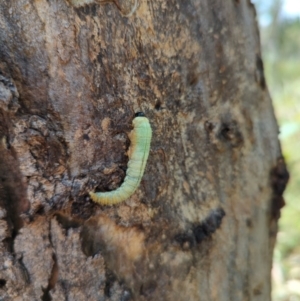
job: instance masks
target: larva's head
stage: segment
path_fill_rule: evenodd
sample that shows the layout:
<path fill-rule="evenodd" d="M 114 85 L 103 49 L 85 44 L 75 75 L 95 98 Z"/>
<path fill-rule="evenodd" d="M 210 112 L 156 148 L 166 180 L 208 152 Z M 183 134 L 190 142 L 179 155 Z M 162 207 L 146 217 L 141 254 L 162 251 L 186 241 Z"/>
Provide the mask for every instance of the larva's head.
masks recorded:
<path fill-rule="evenodd" d="M 145 117 L 145 114 L 142 112 L 137 112 L 136 114 L 135 112 L 135 117 Z"/>
<path fill-rule="evenodd" d="M 145 124 L 149 124 L 149 120 L 146 118 L 144 113 L 142 112 L 138 112 L 135 114 L 135 118 L 133 120 L 133 126 L 135 127 L 139 127 L 143 126 L 141 127 L 148 126 Z"/>

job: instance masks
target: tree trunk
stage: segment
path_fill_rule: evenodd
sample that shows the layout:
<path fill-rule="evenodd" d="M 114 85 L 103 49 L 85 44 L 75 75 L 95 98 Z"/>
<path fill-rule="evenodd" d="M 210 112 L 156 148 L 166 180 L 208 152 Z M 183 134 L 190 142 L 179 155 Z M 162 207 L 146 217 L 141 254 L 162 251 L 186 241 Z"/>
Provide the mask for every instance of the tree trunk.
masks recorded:
<path fill-rule="evenodd" d="M 92 1 L 88 0 L 11 0 L 0 3 L 0 300 L 123 300 L 229 301 L 244 300 L 270 300 L 270 273 L 279 212 L 283 204 L 282 194 L 288 177 L 278 141 L 278 130 L 264 77 L 255 12 L 250 0 L 203 0 L 199 1 L 129 0 Z M 132 128 L 132 119 L 136 111 L 143 111 L 149 119 L 153 133 L 150 155 L 141 185 L 131 198 L 117 206 L 104 206 L 94 203 L 88 196 L 89 191 L 109 191 L 120 187 L 125 175 L 128 159 L 126 153 L 130 143 L 128 134 Z"/>

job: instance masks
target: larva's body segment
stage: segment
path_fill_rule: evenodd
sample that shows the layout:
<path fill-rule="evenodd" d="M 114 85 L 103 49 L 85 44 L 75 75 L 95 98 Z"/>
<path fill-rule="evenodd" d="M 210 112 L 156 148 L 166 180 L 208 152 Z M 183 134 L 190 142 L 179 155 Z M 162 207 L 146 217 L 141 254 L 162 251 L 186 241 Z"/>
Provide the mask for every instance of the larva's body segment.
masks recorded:
<path fill-rule="evenodd" d="M 129 160 L 125 178 L 121 186 L 117 189 L 113 191 L 107 192 L 100 192 L 96 193 L 90 192 L 90 196 L 92 200 L 98 203 L 106 205 L 112 205 L 117 204 L 129 198 L 135 191 L 138 187 L 141 181 L 145 168 L 149 154 L 152 135 L 151 127 L 149 121 L 146 117 L 142 116 L 138 116 L 133 119 L 133 129 L 129 135 L 131 143 L 128 154 Z"/>

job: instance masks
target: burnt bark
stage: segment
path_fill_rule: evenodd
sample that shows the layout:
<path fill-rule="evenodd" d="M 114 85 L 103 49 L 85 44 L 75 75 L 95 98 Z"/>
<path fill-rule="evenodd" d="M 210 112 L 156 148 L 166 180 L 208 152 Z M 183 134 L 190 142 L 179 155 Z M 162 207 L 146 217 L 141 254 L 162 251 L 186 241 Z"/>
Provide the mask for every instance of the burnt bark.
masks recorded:
<path fill-rule="evenodd" d="M 13 0 L 0 2 L 0 254 L 0 300 L 7 300 L 202 300 L 263 300 L 270 300 L 270 271 L 280 209 L 284 203 L 282 195 L 288 178 L 278 139 L 278 129 L 264 76 L 255 11 L 250 1 L 203 0 L 199 1 L 131 0 L 100 1 L 62 0 Z M 132 128 L 131 121 L 136 111 L 144 111 L 154 129 L 150 155 L 141 185 L 131 198 L 117 206 L 101 206 L 92 202 L 88 196 L 89 191 L 108 191 L 119 187 L 125 175 L 128 158 L 126 153 L 130 143 L 127 134 Z"/>

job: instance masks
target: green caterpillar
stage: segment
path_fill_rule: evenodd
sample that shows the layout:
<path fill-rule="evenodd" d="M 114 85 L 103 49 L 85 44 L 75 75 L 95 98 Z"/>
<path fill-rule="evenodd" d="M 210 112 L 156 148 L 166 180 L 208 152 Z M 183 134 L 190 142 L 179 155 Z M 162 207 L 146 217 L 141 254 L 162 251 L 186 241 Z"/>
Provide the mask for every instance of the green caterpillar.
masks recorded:
<path fill-rule="evenodd" d="M 149 154 L 152 135 L 152 130 L 149 121 L 142 112 L 137 112 L 133 121 L 133 130 L 130 132 L 129 137 L 131 142 L 130 147 L 128 152 L 129 160 L 125 178 L 121 186 L 117 189 L 113 191 L 107 192 L 97 192 L 99 193 L 90 192 L 89 194 L 93 201 L 105 205 L 112 205 L 117 204 L 129 198 L 135 191 L 138 187 L 141 181 Z"/>

